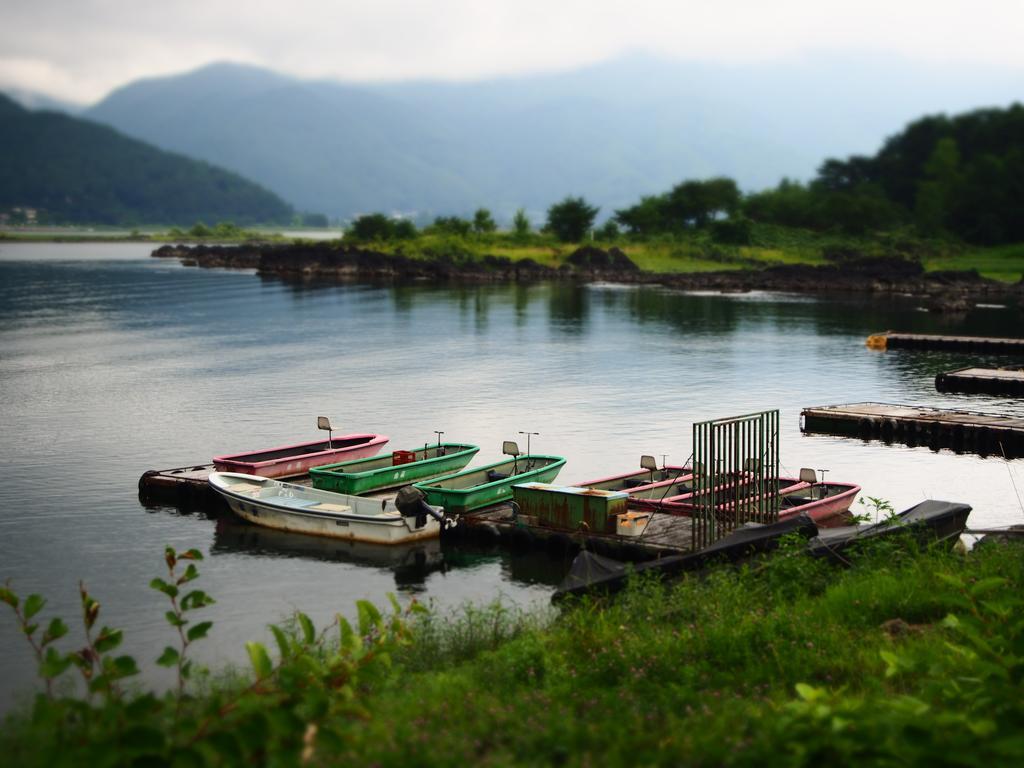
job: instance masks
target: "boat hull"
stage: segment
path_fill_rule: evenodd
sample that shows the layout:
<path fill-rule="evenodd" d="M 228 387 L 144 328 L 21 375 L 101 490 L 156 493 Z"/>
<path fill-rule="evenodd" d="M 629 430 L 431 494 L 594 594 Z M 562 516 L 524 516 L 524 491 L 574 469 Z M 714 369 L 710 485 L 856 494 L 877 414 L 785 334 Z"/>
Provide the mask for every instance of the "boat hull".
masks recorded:
<path fill-rule="evenodd" d="M 310 469 L 311 480 L 314 488 L 346 494 L 356 495 L 398 487 L 456 472 L 465 467 L 479 450 L 477 446 L 448 444 L 440 446 L 450 451 L 438 456 L 436 446 L 407 452 L 392 452 L 389 462 L 387 455 L 358 461 L 324 465 Z M 394 464 L 395 457 L 403 453 L 410 453 L 417 457 L 427 454 L 429 458 L 419 459 L 405 464 Z M 390 465 L 363 469 L 361 465 L 378 463 Z"/>
<path fill-rule="evenodd" d="M 861 488 L 856 485 L 844 483 L 830 483 L 826 485 L 841 487 L 840 491 L 820 499 L 802 499 L 801 493 L 809 491 L 813 492 L 810 485 L 791 478 L 780 478 L 779 483 L 790 483 L 779 491 L 784 506 L 779 511 L 778 519 L 782 521 L 803 513 L 807 514 L 817 527 L 824 528 L 848 525 L 851 518 L 850 508 Z M 633 505 L 673 514 L 691 515 L 697 506 L 692 498 L 692 494 L 674 499 L 667 499 L 663 502 L 641 502 Z M 723 510 L 729 510 L 727 504 Z"/>
<path fill-rule="evenodd" d="M 289 477 L 306 474 L 311 468 L 341 461 L 375 456 L 390 438 L 376 434 L 351 434 L 327 440 L 320 440 L 237 454 L 218 456 L 213 458 L 215 469 L 221 472 L 232 472 L 272 478 Z"/>
<path fill-rule="evenodd" d="M 331 538 L 385 545 L 402 544 L 438 537 L 441 530 L 440 522 L 427 515 L 421 526 L 392 509 L 385 513 L 380 513 L 381 501 L 321 491 L 252 475 L 211 473 L 210 484 L 225 500 L 232 511 L 241 518 L 253 524 L 277 530 Z"/>
<path fill-rule="evenodd" d="M 784 520 L 802 513 L 806 513 L 819 528 L 835 527 L 848 525 L 852 517 L 850 508 L 860 490 L 860 486 L 853 486 L 842 492 L 826 498 L 795 506 L 790 509 L 780 510 L 779 519 Z"/>
<path fill-rule="evenodd" d="M 536 466 L 531 469 L 511 474 L 507 477 L 466 487 L 451 487 L 462 478 L 497 468 L 503 468 L 512 462 L 505 461 L 415 484 L 426 496 L 429 504 L 443 507 L 448 515 L 456 516 L 511 500 L 513 485 L 533 482 L 546 483 L 553 481 L 566 462 L 566 458 L 554 456 L 521 456 L 518 462 L 528 466 L 531 459 L 545 462 L 543 466 Z"/>

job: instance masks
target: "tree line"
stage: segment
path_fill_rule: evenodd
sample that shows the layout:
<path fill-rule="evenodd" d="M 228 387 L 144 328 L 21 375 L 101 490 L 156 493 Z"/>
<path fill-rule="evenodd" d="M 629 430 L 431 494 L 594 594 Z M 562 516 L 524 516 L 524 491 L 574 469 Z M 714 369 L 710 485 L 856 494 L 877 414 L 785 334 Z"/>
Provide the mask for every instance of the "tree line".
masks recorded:
<path fill-rule="evenodd" d="M 983 109 L 952 117 L 941 115 L 920 118 L 886 141 L 876 155 L 826 160 L 808 183 L 784 179 L 774 188 L 743 195 L 734 179 L 724 177 L 683 181 L 664 193 L 642 197 L 635 205 L 614 211 L 601 228 L 593 229 L 600 209 L 581 197 L 569 196 L 550 207 L 540 231 L 565 242 L 578 242 L 589 236 L 610 241 L 624 233 L 635 239 L 708 230 L 718 242 L 742 244 L 750 241 L 753 224 L 761 223 L 856 235 L 906 228 L 926 237 L 950 237 L 987 245 L 1024 241 L 1024 216 L 1020 215 L 1024 192 L 1024 106 L 1016 104 L 1004 109 Z M 355 240 L 413 239 L 419 232 L 411 221 L 372 214 L 356 219 L 346 235 Z M 470 220 L 452 216 L 438 217 L 424 232 L 462 236 L 493 233 L 497 228 L 491 212 L 481 207 Z M 523 209 L 517 211 L 509 234 L 525 239 L 534 230 Z"/>

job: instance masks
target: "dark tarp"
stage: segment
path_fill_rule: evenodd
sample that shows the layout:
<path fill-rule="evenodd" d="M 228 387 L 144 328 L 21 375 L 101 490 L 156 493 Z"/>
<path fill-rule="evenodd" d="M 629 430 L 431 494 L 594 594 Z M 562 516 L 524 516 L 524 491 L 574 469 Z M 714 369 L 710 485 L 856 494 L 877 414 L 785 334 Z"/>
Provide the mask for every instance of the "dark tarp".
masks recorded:
<path fill-rule="evenodd" d="M 739 528 L 700 552 L 666 557 L 634 565 L 632 569 L 636 574 L 651 572 L 663 579 L 682 572 L 698 570 L 714 562 L 724 561 L 735 562 L 755 554 L 769 551 L 777 547 L 781 537 L 795 533 L 809 539 L 819 533 L 816 525 L 804 512 L 776 523 L 765 525 L 750 525 Z M 556 601 L 571 595 L 580 595 L 591 592 L 617 592 L 625 586 L 628 574 L 625 564 L 584 551 L 575 559 L 568 575 L 551 598 Z"/>
<path fill-rule="evenodd" d="M 952 540 L 958 537 L 963 531 L 972 508 L 967 504 L 934 500 L 926 500 L 884 521 L 876 523 L 823 529 L 809 544 L 809 553 L 817 557 L 829 557 L 844 563 L 841 553 L 857 543 L 885 536 L 913 533 L 923 543 Z"/>

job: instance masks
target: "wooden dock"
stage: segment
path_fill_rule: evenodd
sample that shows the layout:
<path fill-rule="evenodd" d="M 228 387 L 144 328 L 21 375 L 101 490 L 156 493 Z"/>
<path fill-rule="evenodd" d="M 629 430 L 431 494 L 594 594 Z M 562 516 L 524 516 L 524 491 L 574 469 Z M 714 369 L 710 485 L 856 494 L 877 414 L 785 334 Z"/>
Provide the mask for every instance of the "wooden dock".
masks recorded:
<path fill-rule="evenodd" d="M 941 392 L 978 393 L 999 395 L 1024 396 L 1024 369 L 993 369 L 970 367 L 938 374 L 935 380 L 936 389 Z"/>
<path fill-rule="evenodd" d="M 866 345 L 873 349 L 904 349 L 943 350 L 973 352 L 989 352 L 1016 355 L 1024 355 L 1024 338 L 1005 338 L 898 333 L 888 331 L 868 336 Z"/>
<path fill-rule="evenodd" d="M 195 464 L 187 466 L 163 470 L 149 470 L 140 477 L 138 483 L 139 498 L 144 504 L 165 503 L 186 508 L 202 508 L 224 504 L 221 498 L 208 484 L 208 476 L 214 469 L 214 464 Z"/>
<path fill-rule="evenodd" d="M 851 404 L 806 408 L 801 412 L 803 432 L 859 437 L 863 439 L 877 439 L 914 446 L 921 445 L 937 450 L 944 447 L 959 452 L 975 453 L 984 456 L 1024 457 L 1024 418 L 955 410 L 867 402 Z"/>
<path fill-rule="evenodd" d="M 146 504 L 168 504 L 184 508 L 194 508 L 216 510 L 227 509 L 226 504 L 218 493 L 212 489 L 208 482 L 210 473 L 214 471 L 214 464 L 194 464 L 176 468 L 160 470 L 149 470 L 140 477 L 138 483 L 139 500 Z M 275 478 L 302 485 L 310 485 L 309 473 L 294 476 Z"/>
<path fill-rule="evenodd" d="M 462 516 L 456 531 L 463 535 L 484 540 L 498 540 L 523 549 L 540 546 L 560 550 L 585 548 L 591 551 L 620 560 L 639 562 L 659 557 L 684 553 L 691 550 L 692 518 L 656 513 L 640 536 L 630 536 L 580 531 L 571 531 L 539 524 L 536 518 L 524 515 L 514 515 L 511 504 L 502 504 Z"/>

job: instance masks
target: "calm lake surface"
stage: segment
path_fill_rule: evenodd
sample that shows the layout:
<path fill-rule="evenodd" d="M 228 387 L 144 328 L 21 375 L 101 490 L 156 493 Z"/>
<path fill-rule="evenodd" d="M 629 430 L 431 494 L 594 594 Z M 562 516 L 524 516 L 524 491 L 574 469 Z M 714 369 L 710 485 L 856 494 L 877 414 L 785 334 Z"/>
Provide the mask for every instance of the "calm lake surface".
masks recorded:
<path fill-rule="evenodd" d="M 643 452 L 682 462 L 691 454 L 691 422 L 773 408 L 782 409 L 782 465 L 793 474 L 803 466 L 830 469 L 828 479 L 852 481 L 901 509 L 928 497 L 972 503 L 974 527 L 1024 523 L 1014 484 L 1024 493 L 1024 463 L 799 433 L 801 407 L 868 400 L 936 405 L 1024 415 L 1024 403 L 1008 399 L 937 394 L 932 383 L 936 372 L 975 363 L 1008 364 L 996 356 L 867 350 L 864 337 L 881 330 L 1024 336 L 1024 318 L 1016 309 L 980 308 L 963 318 L 922 313 L 912 300 L 863 302 L 774 294 L 692 295 L 651 287 L 553 285 L 436 287 L 296 286 L 241 271 L 200 270 L 148 257 L 153 246 L 137 244 L 0 244 L 0 460 L 5 471 L 0 493 L 0 574 L 22 595 L 37 591 L 50 598 L 43 619 L 58 613 L 77 629 L 79 578 L 102 603 L 101 622 L 125 629 L 126 649 L 142 661 L 148 683 L 166 681 L 150 664 L 174 638 L 163 617 L 165 606 L 147 582 L 161 573 L 163 546 L 196 547 L 206 555 L 199 585 L 219 601 L 206 612 L 216 623 L 210 639 L 195 646 L 203 663 L 243 662 L 245 640 L 270 638 L 265 626 L 301 608 L 323 624 L 364 597 L 382 605 L 388 592 L 432 602 L 445 611 L 498 598 L 523 605 L 544 605 L 568 564 L 542 553 L 527 555 L 434 545 L 403 554 L 266 531 L 233 520 L 139 504 L 136 481 L 144 470 L 207 462 L 212 455 L 316 438 L 315 416 L 328 414 L 340 430 L 389 434 L 389 449 L 421 445 L 443 429 L 447 440 L 481 445 L 476 463 L 498 459 L 502 439 L 520 439 L 519 431 L 538 431 L 533 450 L 569 457 L 558 480 L 572 482 L 634 468 Z M 0 621 L 0 709 L 32 690 L 36 680 L 29 651 L 4 606 Z"/>

